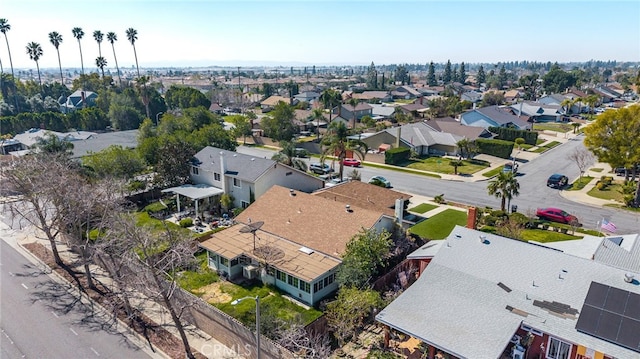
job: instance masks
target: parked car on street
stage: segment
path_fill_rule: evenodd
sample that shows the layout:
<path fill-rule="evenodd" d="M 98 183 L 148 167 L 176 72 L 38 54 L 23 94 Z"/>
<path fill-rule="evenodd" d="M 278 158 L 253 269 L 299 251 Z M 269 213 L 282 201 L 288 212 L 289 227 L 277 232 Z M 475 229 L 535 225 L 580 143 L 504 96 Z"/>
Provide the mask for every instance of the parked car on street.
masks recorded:
<path fill-rule="evenodd" d="M 382 187 L 389 188 L 391 187 L 391 183 L 385 178 L 381 176 L 376 175 L 371 178 L 368 183 L 377 185 Z"/>
<path fill-rule="evenodd" d="M 560 174 L 553 174 L 548 178 L 547 183 L 548 187 L 560 189 L 564 187 L 568 184 L 568 177 L 564 175 Z"/>
<path fill-rule="evenodd" d="M 309 166 L 309 171 L 319 175 L 324 175 L 333 172 L 333 169 L 327 164 L 315 163 L 311 163 Z"/>
<path fill-rule="evenodd" d="M 357 159 L 353 158 L 345 158 L 343 161 L 343 165 L 345 166 L 360 167 L 361 165 L 361 161 Z"/>
<path fill-rule="evenodd" d="M 333 178 L 328 181 L 325 182 L 325 187 L 331 187 L 344 183 L 345 183 L 349 180 L 346 178 L 341 179 L 339 178 Z"/>
<path fill-rule="evenodd" d="M 550 221 L 555 222 L 569 224 L 575 223 L 581 226 L 578 221 L 577 217 L 566 212 L 566 211 L 557 208 L 549 207 L 547 208 L 538 208 L 536 211 L 536 216 L 541 219 Z"/>

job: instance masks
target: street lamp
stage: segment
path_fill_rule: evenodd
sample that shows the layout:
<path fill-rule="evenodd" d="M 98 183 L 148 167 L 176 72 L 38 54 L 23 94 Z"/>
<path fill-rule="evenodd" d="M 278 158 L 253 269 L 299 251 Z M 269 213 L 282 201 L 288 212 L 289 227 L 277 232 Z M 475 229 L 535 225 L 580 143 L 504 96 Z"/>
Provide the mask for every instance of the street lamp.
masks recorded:
<path fill-rule="evenodd" d="M 158 126 L 159 118 L 160 115 L 164 113 L 162 112 L 160 112 L 156 114 L 156 126 Z"/>
<path fill-rule="evenodd" d="M 260 348 L 260 297 L 258 296 L 253 297 L 249 296 L 246 297 L 234 300 L 231 303 L 231 305 L 236 305 L 244 300 L 248 299 L 252 299 L 255 300 L 256 304 L 256 343 L 257 359 L 261 359 Z"/>

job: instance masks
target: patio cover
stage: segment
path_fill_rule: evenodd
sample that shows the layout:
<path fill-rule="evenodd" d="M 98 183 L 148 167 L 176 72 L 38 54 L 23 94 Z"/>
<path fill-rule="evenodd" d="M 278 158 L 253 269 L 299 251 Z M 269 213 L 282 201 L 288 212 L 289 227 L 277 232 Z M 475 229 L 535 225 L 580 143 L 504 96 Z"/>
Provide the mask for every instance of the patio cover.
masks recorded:
<path fill-rule="evenodd" d="M 223 190 L 209 185 L 204 184 L 200 184 L 196 185 L 187 184 L 178 187 L 174 187 L 162 190 L 161 192 L 166 193 L 172 193 L 185 196 L 193 200 L 197 200 L 214 196 L 225 192 Z"/>

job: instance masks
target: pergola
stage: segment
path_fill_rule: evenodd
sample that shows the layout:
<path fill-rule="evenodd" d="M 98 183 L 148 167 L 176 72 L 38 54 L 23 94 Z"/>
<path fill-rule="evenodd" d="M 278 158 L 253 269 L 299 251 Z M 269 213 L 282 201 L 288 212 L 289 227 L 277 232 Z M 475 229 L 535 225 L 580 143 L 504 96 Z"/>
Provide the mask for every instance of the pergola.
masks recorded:
<path fill-rule="evenodd" d="M 177 198 L 177 208 L 178 212 L 181 212 L 180 205 L 180 195 L 184 196 L 194 200 L 195 204 L 195 214 L 197 218 L 198 212 L 198 200 L 211 197 L 225 193 L 222 189 L 214 187 L 209 185 L 203 184 L 199 184 L 195 185 L 191 184 L 186 184 L 181 186 L 169 188 L 163 190 L 160 192 L 167 193 L 172 193 L 176 194 Z"/>

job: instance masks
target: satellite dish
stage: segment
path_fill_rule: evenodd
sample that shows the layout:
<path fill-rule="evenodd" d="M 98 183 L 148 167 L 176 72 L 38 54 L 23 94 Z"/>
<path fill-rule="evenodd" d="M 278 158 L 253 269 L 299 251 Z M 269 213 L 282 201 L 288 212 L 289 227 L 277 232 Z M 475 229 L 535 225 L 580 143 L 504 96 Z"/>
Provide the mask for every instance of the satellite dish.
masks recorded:
<path fill-rule="evenodd" d="M 262 221 L 253 222 L 253 224 L 250 219 L 248 224 L 239 230 L 240 233 L 252 233 L 253 235 L 254 252 L 256 248 L 256 231 L 261 228 L 264 224 L 264 222 Z"/>

